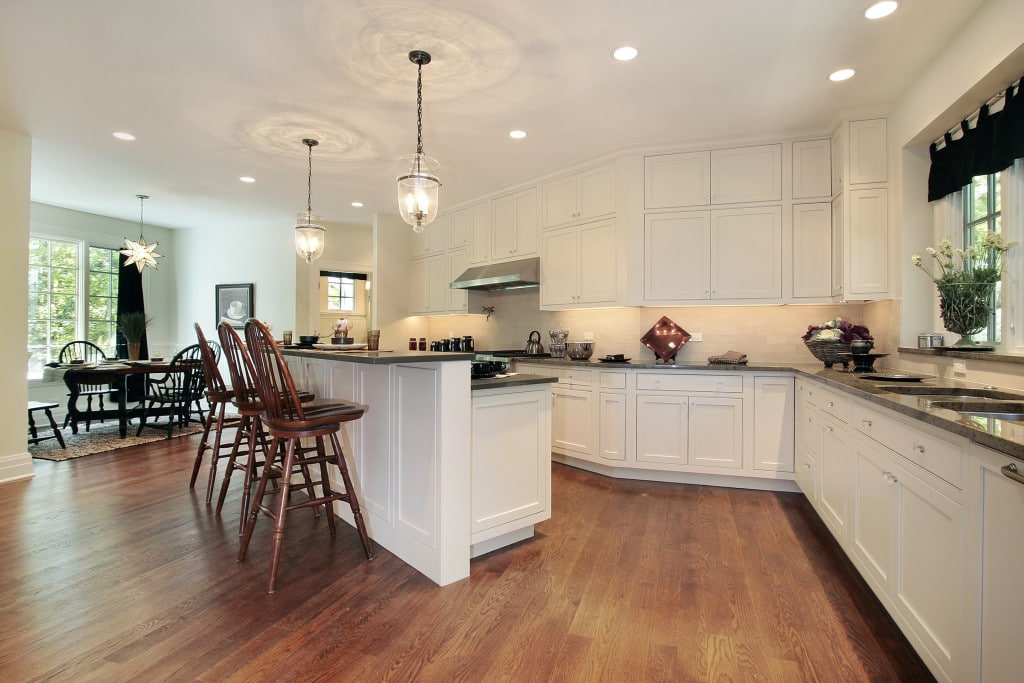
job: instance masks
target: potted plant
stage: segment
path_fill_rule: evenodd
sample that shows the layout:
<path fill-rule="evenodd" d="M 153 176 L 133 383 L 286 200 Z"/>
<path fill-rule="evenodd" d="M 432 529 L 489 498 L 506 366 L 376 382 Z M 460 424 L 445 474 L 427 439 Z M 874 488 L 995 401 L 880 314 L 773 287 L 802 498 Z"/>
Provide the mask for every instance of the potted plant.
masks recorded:
<path fill-rule="evenodd" d="M 141 312 L 130 312 L 119 315 L 117 325 L 118 331 L 125 339 L 127 346 L 129 360 L 139 360 L 141 342 L 146 333 L 146 329 L 152 324 L 153 318 Z"/>
<path fill-rule="evenodd" d="M 1005 254 L 1015 243 L 1007 244 L 1000 233 L 984 230 L 977 234 L 977 243 L 964 249 L 954 249 L 949 240 L 941 240 L 936 248 L 928 247 L 926 251 L 934 260 L 938 268 L 937 274 L 933 274 L 924 264 L 920 255 L 911 256 L 912 262 L 930 276 L 935 284 L 940 298 L 940 313 L 945 329 L 960 335 L 961 339 L 954 344 L 954 348 L 983 349 L 970 337 L 989 326 L 994 303 L 996 287 L 1001 279 L 1001 270 Z"/>

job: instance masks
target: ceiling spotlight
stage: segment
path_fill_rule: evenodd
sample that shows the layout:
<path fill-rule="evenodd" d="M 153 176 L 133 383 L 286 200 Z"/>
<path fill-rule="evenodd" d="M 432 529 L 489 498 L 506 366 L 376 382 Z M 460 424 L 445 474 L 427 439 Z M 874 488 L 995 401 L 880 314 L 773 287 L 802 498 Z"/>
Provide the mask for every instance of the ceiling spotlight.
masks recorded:
<path fill-rule="evenodd" d="M 844 81 L 853 77 L 856 73 L 854 69 L 848 68 L 840 69 L 830 74 L 828 79 L 834 82 Z"/>
<path fill-rule="evenodd" d="M 364 206 L 364 202 L 354 201 L 350 205 L 357 208 L 360 208 Z"/>
<path fill-rule="evenodd" d="M 629 46 L 623 46 L 613 51 L 613 56 L 616 60 L 623 61 L 629 61 L 634 59 L 638 56 L 638 51 L 636 48 Z"/>
<path fill-rule="evenodd" d="M 239 180 L 244 183 L 254 183 L 256 182 L 255 178 L 248 176 L 242 176 L 238 178 L 240 179 Z"/>
<path fill-rule="evenodd" d="M 890 15 L 895 12 L 898 7 L 898 3 L 894 0 L 883 0 L 872 5 L 865 11 L 864 16 L 869 19 L 879 19 Z"/>
<path fill-rule="evenodd" d="M 119 140 L 126 141 L 133 141 L 137 138 L 132 134 L 128 132 L 120 131 L 112 132 L 112 136 Z"/>
<path fill-rule="evenodd" d="M 513 130 L 508 133 L 510 138 L 517 139 L 524 139 L 527 135 L 526 131 L 520 130 Z"/>

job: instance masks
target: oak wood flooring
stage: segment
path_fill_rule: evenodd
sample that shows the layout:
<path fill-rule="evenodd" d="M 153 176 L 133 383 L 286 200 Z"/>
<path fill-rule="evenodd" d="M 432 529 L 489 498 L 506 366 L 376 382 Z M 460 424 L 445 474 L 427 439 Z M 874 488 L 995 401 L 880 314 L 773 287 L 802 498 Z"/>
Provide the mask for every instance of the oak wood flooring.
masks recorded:
<path fill-rule="evenodd" d="M 286 681 L 925 681 L 933 679 L 801 495 L 611 479 L 553 464 L 553 514 L 532 539 L 473 561 L 471 578 L 441 589 L 383 549 L 367 564 L 355 531 L 342 523 L 336 541 L 329 541 L 324 520 L 304 510 L 290 515 L 276 594 L 265 595 L 270 526 L 261 519 L 245 562 L 237 563 L 237 488 L 219 519 L 203 501 L 204 489 L 187 487 L 197 436 L 56 463 L 35 460 L 35 478 L 0 487 L 0 679 L 7 681 Z"/>

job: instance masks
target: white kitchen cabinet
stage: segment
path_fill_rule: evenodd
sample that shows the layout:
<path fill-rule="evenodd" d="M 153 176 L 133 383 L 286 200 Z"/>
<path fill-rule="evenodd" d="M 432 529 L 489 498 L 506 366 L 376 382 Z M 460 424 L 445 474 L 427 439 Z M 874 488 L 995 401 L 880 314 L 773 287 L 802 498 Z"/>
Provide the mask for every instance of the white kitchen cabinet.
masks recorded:
<path fill-rule="evenodd" d="M 976 648 L 968 650 L 964 668 L 964 680 L 983 682 L 1017 681 L 1020 677 L 1020 620 L 1024 610 L 1024 592 L 1020 587 L 1024 571 L 1024 545 L 1021 541 L 1021 521 L 1024 517 L 1024 483 L 1014 477 L 1024 472 L 1024 465 L 1019 460 L 973 444 L 968 462 L 966 491 L 970 506 L 966 509 L 965 587 L 964 594 L 968 597 L 965 624 L 965 634 L 982 634 Z"/>
<path fill-rule="evenodd" d="M 831 260 L 831 296 L 839 299 L 843 296 L 845 272 L 844 263 L 844 252 L 845 226 L 844 209 L 845 205 L 843 195 L 839 195 L 832 201 Z"/>
<path fill-rule="evenodd" d="M 615 303 L 617 296 L 617 263 L 618 251 L 615 219 L 611 219 L 545 232 L 542 239 L 540 305 L 542 309 L 562 309 Z"/>
<path fill-rule="evenodd" d="M 447 312 L 448 299 L 447 256 L 444 252 L 429 257 L 414 259 L 411 264 L 409 297 L 410 307 L 410 314 L 438 314 Z"/>
<path fill-rule="evenodd" d="M 651 209 L 705 206 L 711 204 L 711 155 L 709 151 L 697 151 L 686 153 L 653 155 L 645 157 L 644 208 Z"/>
<path fill-rule="evenodd" d="M 815 509 L 819 508 L 818 471 L 817 466 L 822 447 L 822 422 L 813 397 L 813 385 L 805 380 L 797 380 L 797 399 L 795 427 L 797 448 L 794 476 L 796 483 Z"/>
<path fill-rule="evenodd" d="M 743 466 L 743 415 L 742 398 L 704 397 L 689 397 L 688 460 L 690 465 L 708 467 L 738 469 Z"/>
<path fill-rule="evenodd" d="M 711 204 L 728 204 L 750 202 L 768 202 L 781 200 L 781 145 L 775 144 L 738 148 L 711 150 Z"/>
<path fill-rule="evenodd" d="M 739 469 L 743 464 L 743 418 L 742 398 L 736 397 L 683 395 L 674 391 L 636 393 L 636 460 L 641 463 L 655 463 L 666 469 L 677 469 L 684 465 L 702 468 Z M 661 385 L 671 390 L 672 385 Z M 638 381 L 638 388 L 644 384 Z"/>
<path fill-rule="evenodd" d="M 494 199 L 491 204 L 492 218 L 491 260 L 495 262 L 539 255 L 539 194 L 536 186 Z"/>
<path fill-rule="evenodd" d="M 755 469 L 788 472 L 794 472 L 794 417 L 795 407 L 793 378 L 782 376 L 755 376 L 753 382 L 754 388 L 753 465 Z"/>
<path fill-rule="evenodd" d="M 595 454 L 597 434 L 595 428 L 593 390 L 589 388 L 569 388 L 556 384 L 552 389 L 552 447 L 565 453 L 583 456 L 590 460 Z"/>
<path fill-rule="evenodd" d="M 655 395 L 651 394 L 636 395 L 636 460 L 640 463 L 650 463 L 669 468 L 678 467 L 687 463 L 687 456 L 689 424 L 689 397 L 672 394 Z"/>
<path fill-rule="evenodd" d="M 794 141 L 792 147 L 792 199 L 830 198 L 832 193 L 831 174 L 831 145 L 829 139 Z"/>
<path fill-rule="evenodd" d="M 608 164 L 544 183 L 541 192 L 542 227 L 549 228 L 614 214 L 616 210 L 616 191 L 615 164 Z"/>
<path fill-rule="evenodd" d="M 550 402 L 548 389 L 523 387 L 516 390 L 503 390 L 501 394 L 488 391 L 472 392 L 471 543 L 477 544 L 513 530 L 537 523 L 550 517 Z"/>
<path fill-rule="evenodd" d="M 797 205 L 792 206 L 793 260 L 793 298 L 828 298 L 832 292 L 832 206 L 830 202 Z"/>
<path fill-rule="evenodd" d="M 859 189 L 848 192 L 849 210 L 844 247 L 846 251 L 846 283 L 844 289 L 846 299 L 876 298 L 888 292 L 889 286 L 888 263 L 889 240 L 887 224 L 887 191 L 883 189 Z"/>
<path fill-rule="evenodd" d="M 617 392 L 601 391 L 598 396 L 599 408 L 598 422 L 599 428 L 599 455 L 601 459 L 613 461 L 625 461 L 626 447 L 626 397 L 624 392 Z"/>
<path fill-rule="evenodd" d="M 470 234 L 472 229 L 473 213 L 471 208 L 465 208 L 450 213 L 448 217 L 448 249 L 452 249 L 469 248 Z"/>
<path fill-rule="evenodd" d="M 644 252 L 644 301 L 649 302 L 667 302 L 692 299 L 707 299 L 710 294 L 710 265 L 711 215 L 709 210 L 651 214 L 645 215 Z"/>
<path fill-rule="evenodd" d="M 434 222 L 424 227 L 423 231 L 419 233 L 410 230 L 413 242 L 412 251 L 413 258 L 444 253 L 447 248 L 449 224 L 449 215 L 439 215 Z"/>
<path fill-rule="evenodd" d="M 468 230 L 469 248 L 469 259 L 470 265 L 482 265 L 492 262 L 491 202 L 481 202 L 465 209 L 468 213 L 462 220 Z"/>
<path fill-rule="evenodd" d="M 711 211 L 711 299 L 761 299 L 782 298 L 782 246 L 781 207 L 773 207 L 721 210 Z"/>
<path fill-rule="evenodd" d="M 862 440 L 855 439 L 850 443 L 853 489 L 851 504 L 850 547 L 853 560 L 862 574 L 877 593 L 888 594 L 891 587 L 896 545 L 895 540 L 897 511 L 894 490 L 897 480 L 891 461 L 874 446 Z"/>
<path fill-rule="evenodd" d="M 850 436 L 837 420 L 827 415 L 823 415 L 822 426 L 822 446 L 821 455 L 818 461 L 819 489 L 819 513 L 826 525 L 841 544 L 845 544 L 847 537 L 849 506 L 851 487 L 849 456 L 847 445 Z"/>
<path fill-rule="evenodd" d="M 845 147 L 844 142 L 845 137 L 842 125 L 833 134 L 830 141 L 831 153 L 831 184 L 832 196 L 834 197 L 840 194 L 844 187 L 843 177 L 844 175 L 844 162 L 845 158 L 844 151 Z"/>
<path fill-rule="evenodd" d="M 459 289 L 451 289 L 448 285 L 463 273 L 468 265 L 468 254 L 466 248 L 447 251 L 447 266 L 445 282 L 447 301 L 446 310 L 450 313 L 468 313 L 468 300 L 469 294 L 467 290 Z"/>
<path fill-rule="evenodd" d="M 887 165 L 887 128 L 885 119 L 870 119 L 866 120 L 853 120 L 848 123 L 848 174 L 847 183 L 852 186 L 871 183 L 883 183 L 888 180 Z"/>

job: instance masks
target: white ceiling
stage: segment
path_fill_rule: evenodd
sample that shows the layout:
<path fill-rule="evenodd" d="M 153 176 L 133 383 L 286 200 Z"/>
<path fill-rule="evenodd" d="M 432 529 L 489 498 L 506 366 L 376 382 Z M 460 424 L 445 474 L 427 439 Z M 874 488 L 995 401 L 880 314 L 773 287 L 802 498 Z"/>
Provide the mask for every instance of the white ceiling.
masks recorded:
<path fill-rule="evenodd" d="M 415 67 L 406 56 L 411 49 L 429 50 L 434 60 L 424 68 L 424 151 L 440 161 L 443 207 L 622 148 L 826 131 L 843 112 L 892 104 L 983 0 L 903 0 L 895 15 L 872 23 L 861 16 L 871 0 L 503 0 L 3 0 L 0 4 L 0 127 L 30 134 L 33 141 L 32 200 L 137 221 L 139 193 L 149 194 L 145 222 L 169 227 L 213 229 L 290 223 L 306 202 L 306 136 L 321 140 L 313 155 L 313 208 L 329 221 L 368 222 L 375 211 L 394 212 L 398 158 L 415 151 Z M 609 53 L 625 43 L 641 50 L 634 62 L 616 63 Z M 827 81 L 827 73 L 850 65 L 859 73 L 844 84 Z M 127 144 L 110 137 L 115 129 L 133 132 L 138 140 Z M 529 132 L 527 139 L 513 142 L 506 133 L 516 127 Z M 255 185 L 237 181 L 242 174 L 256 177 Z"/>

